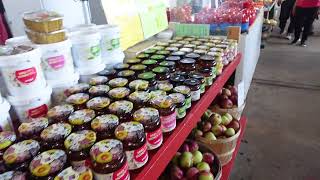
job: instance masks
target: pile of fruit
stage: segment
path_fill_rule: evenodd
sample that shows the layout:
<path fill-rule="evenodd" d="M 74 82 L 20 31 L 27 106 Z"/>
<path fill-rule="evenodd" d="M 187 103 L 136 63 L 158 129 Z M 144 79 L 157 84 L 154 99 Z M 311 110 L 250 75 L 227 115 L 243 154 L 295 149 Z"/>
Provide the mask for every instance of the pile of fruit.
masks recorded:
<path fill-rule="evenodd" d="M 238 92 L 237 87 L 229 85 L 228 86 L 222 89 L 219 93 L 215 100 L 213 101 L 212 105 L 217 105 L 220 107 L 218 108 L 228 109 L 237 108 L 238 106 Z"/>

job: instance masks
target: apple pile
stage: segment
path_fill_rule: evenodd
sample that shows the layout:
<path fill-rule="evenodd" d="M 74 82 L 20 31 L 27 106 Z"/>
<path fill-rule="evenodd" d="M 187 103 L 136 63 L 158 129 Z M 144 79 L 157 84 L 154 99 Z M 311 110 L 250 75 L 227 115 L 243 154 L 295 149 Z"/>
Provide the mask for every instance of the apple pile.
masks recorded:
<path fill-rule="evenodd" d="M 203 119 L 197 124 L 197 128 L 193 130 L 193 136 L 197 138 L 202 137 L 209 141 L 213 141 L 219 139 L 223 139 L 228 138 L 233 136 L 239 131 L 240 127 L 238 120 L 233 119 L 233 117 L 228 113 L 221 115 L 217 113 L 214 113 L 209 110 L 207 110 L 201 119 Z"/>
<path fill-rule="evenodd" d="M 214 180 L 214 174 L 217 173 L 212 167 L 214 167 L 214 163 L 215 157 L 213 154 L 208 152 L 202 153 L 197 142 L 193 141 L 189 141 L 184 143 L 171 161 L 170 174 L 171 180 L 179 180 L 183 179 L 192 180 Z"/>
<path fill-rule="evenodd" d="M 238 92 L 236 87 L 234 86 L 228 85 L 227 87 L 222 89 L 218 95 L 213 103 L 219 105 L 219 107 L 225 109 L 229 109 L 236 108 L 238 104 Z"/>

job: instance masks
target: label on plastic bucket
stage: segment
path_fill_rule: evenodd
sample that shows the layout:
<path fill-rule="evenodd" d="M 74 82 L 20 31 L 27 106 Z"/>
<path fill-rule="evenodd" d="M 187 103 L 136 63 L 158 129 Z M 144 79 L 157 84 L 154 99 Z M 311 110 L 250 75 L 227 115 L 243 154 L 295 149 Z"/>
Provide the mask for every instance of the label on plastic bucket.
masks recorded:
<path fill-rule="evenodd" d="M 41 106 L 31 109 L 28 110 L 28 117 L 35 118 L 42 117 L 46 116 L 46 115 L 48 111 L 48 106 L 45 104 L 41 105 Z"/>
<path fill-rule="evenodd" d="M 114 38 L 116 39 L 111 39 L 107 40 L 105 44 L 107 51 L 110 51 L 120 48 L 120 39 L 118 38 Z"/>
<path fill-rule="evenodd" d="M 36 80 L 37 75 L 37 71 L 35 67 L 31 67 L 31 68 L 16 71 L 15 74 L 16 79 L 22 83 L 27 84 L 31 83 Z"/>
<path fill-rule="evenodd" d="M 59 55 L 61 56 L 58 56 L 47 58 L 48 65 L 53 69 L 56 70 L 63 68 L 65 64 L 65 59 L 64 55 Z"/>

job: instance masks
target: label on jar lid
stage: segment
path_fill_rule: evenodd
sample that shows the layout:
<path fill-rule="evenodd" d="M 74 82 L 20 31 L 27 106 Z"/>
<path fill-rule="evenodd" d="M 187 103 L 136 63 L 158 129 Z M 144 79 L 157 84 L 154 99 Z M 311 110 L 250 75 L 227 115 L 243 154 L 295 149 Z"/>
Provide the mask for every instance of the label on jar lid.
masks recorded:
<path fill-rule="evenodd" d="M 114 139 L 105 139 L 107 140 L 103 140 L 97 143 L 91 148 L 90 153 L 91 159 L 96 162 L 103 164 L 106 164 L 112 162 L 112 161 L 115 162 L 120 161 L 123 156 L 123 146 L 121 142 L 121 141 Z"/>
<path fill-rule="evenodd" d="M 164 97 L 164 95 L 162 96 L 155 97 L 151 99 L 151 104 L 157 106 L 159 108 L 164 108 L 162 109 L 169 108 L 172 106 L 173 102 L 171 97 L 165 95 Z"/>
<path fill-rule="evenodd" d="M 111 98 L 120 99 L 121 99 L 129 95 L 130 93 L 130 89 L 123 87 L 119 87 L 117 88 L 111 89 L 108 93 Z"/>
<path fill-rule="evenodd" d="M 122 87 L 127 85 L 128 81 L 127 79 L 123 78 L 115 78 L 109 81 L 109 85 L 113 87 Z"/>
<path fill-rule="evenodd" d="M 160 60 L 165 59 L 165 56 L 163 55 L 154 55 L 150 57 L 151 59 Z M 168 55 L 170 53 L 169 51 Z"/>
<path fill-rule="evenodd" d="M 80 151 L 84 149 L 86 149 L 90 147 L 95 143 L 96 139 L 96 134 L 94 131 L 88 130 L 81 130 L 83 131 L 78 131 L 71 134 L 65 139 L 64 143 L 65 147 L 67 150 L 76 151 Z"/>
<path fill-rule="evenodd" d="M 74 125 L 81 125 L 90 121 L 95 117 L 95 113 L 94 110 L 88 109 L 82 109 L 84 110 L 79 110 L 74 112 L 70 115 L 68 119 L 71 124 Z"/>
<path fill-rule="evenodd" d="M 63 139 L 67 137 L 71 132 L 72 128 L 70 124 L 66 123 L 57 123 L 49 126 L 42 131 L 40 135 L 41 139 L 46 140 L 54 140 Z"/>
<path fill-rule="evenodd" d="M 76 93 L 78 94 L 74 94 L 70 96 L 66 99 L 66 102 L 69 103 L 77 105 L 80 105 L 86 103 L 89 99 L 89 95 L 84 93 Z"/>
<path fill-rule="evenodd" d="M 158 83 L 157 86 L 159 90 L 166 91 L 167 92 L 172 90 L 173 89 L 173 85 L 171 83 L 167 82 L 161 82 L 163 83 Z"/>
<path fill-rule="evenodd" d="M 105 114 L 107 115 L 102 115 L 97 117 L 93 120 L 92 120 L 91 124 L 91 128 L 96 131 L 112 130 L 116 128 L 119 124 L 119 119 L 116 115 L 110 114 Z"/>
<path fill-rule="evenodd" d="M 95 85 L 106 84 L 108 82 L 108 78 L 104 76 L 98 76 L 91 78 L 89 82 L 90 85 L 94 86 Z"/>
<path fill-rule="evenodd" d="M 138 65 L 133 65 L 129 68 L 132 70 L 138 71 L 141 70 L 145 70 L 147 67 L 145 65 L 141 64 L 136 64 Z"/>
<path fill-rule="evenodd" d="M 49 110 L 47 114 L 48 118 L 52 118 L 59 117 L 64 115 L 67 116 L 74 111 L 74 109 L 72 105 L 66 104 L 64 105 L 59 105 L 54 107 Z"/>
<path fill-rule="evenodd" d="M 138 75 L 138 78 L 147 80 L 154 79 L 156 75 L 157 74 L 155 74 L 152 72 L 144 72 L 146 73 L 142 73 Z"/>
<path fill-rule="evenodd" d="M 181 51 L 177 51 L 175 52 L 174 52 L 170 55 L 175 56 L 183 56 L 187 53 Z"/>
<path fill-rule="evenodd" d="M 158 121 L 159 121 L 160 116 L 159 115 L 159 111 L 157 109 L 148 107 L 146 108 L 141 108 L 138 110 L 134 112 L 133 116 L 134 120 L 142 123 L 143 124 L 153 124 Z"/>
<path fill-rule="evenodd" d="M 194 50 L 192 48 L 188 48 L 184 47 L 185 48 L 181 48 L 180 51 L 188 53 L 192 52 Z"/>
<path fill-rule="evenodd" d="M 165 55 L 170 54 L 170 51 L 164 50 L 160 50 L 162 51 L 157 51 L 157 54 L 160 55 Z M 152 58 L 152 57 L 151 56 L 151 58 Z"/>
<path fill-rule="evenodd" d="M 145 59 L 149 57 L 150 55 L 142 53 L 143 54 L 140 54 L 136 57 L 140 59 Z"/>
<path fill-rule="evenodd" d="M 112 110 L 112 112 L 117 114 L 126 113 L 130 113 L 132 111 L 133 107 L 133 103 L 129 101 L 123 100 L 119 101 L 116 101 L 109 105 L 111 106 L 108 107 L 111 112 Z"/>
<path fill-rule="evenodd" d="M 159 66 L 157 67 L 152 69 L 153 72 L 158 73 L 166 73 L 170 71 L 167 67 L 163 67 Z"/>
<path fill-rule="evenodd" d="M 98 73 L 98 75 L 103 76 L 108 76 L 113 75 L 117 72 L 113 69 L 106 69 Z"/>
<path fill-rule="evenodd" d="M 2 131 L 4 132 L 0 132 L 0 151 L 1 151 L 5 149 L 11 145 L 12 143 L 16 141 L 16 136 L 14 132 L 10 131 Z"/>
<path fill-rule="evenodd" d="M 90 87 L 90 85 L 85 83 L 79 83 L 81 84 L 77 84 L 69 88 L 65 91 L 65 94 L 68 96 L 72 94 L 83 92 L 87 91 Z"/>
<path fill-rule="evenodd" d="M 178 104 L 186 102 L 185 101 L 185 96 L 183 94 L 179 93 L 173 93 L 169 95 L 173 100 L 173 103 Z"/>
<path fill-rule="evenodd" d="M 123 77 L 127 77 L 132 76 L 136 73 L 134 71 L 130 70 L 122 70 L 124 71 L 120 71 L 118 74 L 118 76 Z"/>
<path fill-rule="evenodd" d="M 152 59 L 147 59 L 149 60 L 145 60 L 141 63 L 147 65 L 152 65 L 157 63 L 157 61 Z"/>
<path fill-rule="evenodd" d="M 19 126 L 18 130 L 21 135 L 32 135 L 41 131 L 48 126 L 49 123 L 47 118 L 35 118 L 37 119 L 32 119 L 31 122 L 27 122 L 23 123 Z"/>
<path fill-rule="evenodd" d="M 12 145 L 4 152 L 3 156 L 3 160 L 4 160 L 6 164 L 14 164 L 23 162 L 30 159 L 36 155 L 40 149 L 40 146 L 38 142 L 30 139 L 31 140 L 25 140 L 18 143 Z"/>
<path fill-rule="evenodd" d="M 114 66 L 115 69 L 120 69 L 118 70 L 123 69 L 128 69 L 129 68 L 129 64 L 119 63 L 115 65 Z"/>
<path fill-rule="evenodd" d="M 150 94 L 150 98 L 159 97 L 157 96 L 162 96 L 166 95 L 166 92 L 162 90 L 154 90 L 156 91 L 151 91 Z"/>
<path fill-rule="evenodd" d="M 129 151 L 125 151 L 126 157 L 127 155 L 128 166 L 129 170 L 132 170 L 137 169 L 143 166 L 147 163 L 148 159 L 147 143 L 144 143 L 141 147 L 135 150 Z"/>
<path fill-rule="evenodd" d="M 181 85 L 183 86 L 178 86 L 174 88 L 174 92 L 176 92 L 181 93 L 185 95 L 189 95 L 191 91 L 191 89 L 187 86 Z"/>
<path fill-rule="evenodd" d="M 148 86 L 149 86 L 149 82 L 144 80 L 135 80 L 131 82 L 130 81 L 129 86 L 130 88 L 136 90 L 147 90 Z"/>
<path fill-rule="evenodd" d="M 80 167 L 76 167 L 78 168 L 74 169 L 71 167 L 66 168 L 66 169 L 59 173 L 54 179 L 55 180 L 93 180 L 93 176 L 92 172 L 89 168 L 82 166 Z"/>
<path fill-rule="evenodd" d="M 175 62 L 169 61 L 163 61 L 158 65 L 168 67 L 173 67 L 175 64 Z"/>
<path fill-rule="evenodd" d="M 204 55 L 200 57 L 201 60 L 208 61 L 214 61 L 215 60 L 214 56 L 206 55 Z"/>
<path fill-rule="evenodd" d="M 127 58 L 126 63 L 130 64 L 134 64 L 139 63 L 142 61 L 139 59 L 128 59 Z"/>
<path fill-rule="evenodd" d="M 207 46 L 197 46 L 197 49 L 208 50 L 210 48 Z"/>
<path fill-rule="evenodd" d="M 188 58 L 196 59 L 200 57 L 200 55 L 195 53 L 190 53 L 185 56 Z"/>
<path fill-rule="evenodd" d="M 115 134 L 116 138 L 122 141 L 129 141 L 137 138 L 139 139 L 144 137 L 144 129 L 142 124 L 138 122 L 132 121 L 130 122 L 121 123 L 117 128 L 116 127 Z"/>
<path fill-rule="evenodd" d="M 179 61 L 181 58 L 178 56 L 170 56 L 165 59 L 168 61 Z"/>
<path fill-rule="evenodd" d="M 33 176 L 40 177 L 48 176 L 49 174 L 53 174 L 58 172 L 62 170 L 62 169 L 66 163 L 67 159 L 67 157 L 66 153 L 62 150 L 53 149 L 44 152 L 35 157 L 30 163 L 29 168 Z"/>
<path fill-rule="evenodd" d="M 170 51 L 178 51 L 180 49 L 176 47 L 168 47 L 166 48 L 165 49 L 165 50 Z"/>
<path fill-rule="evenodd" d="M 106 97 L 96 97 L 94 98 L 93 98 L 86 103 L 86 106 L 90 109 L 96 110 L 100 110 L 107 107 L 110 103 L 110 99 Z"/>
<path fill-rule="evenodd" d="M 106 94 L 110 89 L 111 88 L 107 85 L 96 85 L 98 86 L 93 86 L 89 89 L 89 93 L 92 94 L 97 94 L 101 93 Z"/>
<path fill-rule="evenodd" d="M 26 172 L 16 171 L 9 171 L 7 172 L 2 173 L 4 174 L 0 174 L 0 179 L 3 180 L 25 180 L 27 179 L 26 174 Z"/>
<path fill-rule="evenodd" d="M 190 58 L 187 58 L 180 60 L 180 63 L 185 64 L 194 64 L 195 62 L 195 60 Z"/>
<path fill-rule="evenodd" d="M 151 97 L 150 93 L 143 91 L 136 91 L 132 93 L 129 96 L 129 100 L 134 102 L 137 103 L 137 102 L 140 103 L 138 102 L 142 103 L 147 102 Z"/>

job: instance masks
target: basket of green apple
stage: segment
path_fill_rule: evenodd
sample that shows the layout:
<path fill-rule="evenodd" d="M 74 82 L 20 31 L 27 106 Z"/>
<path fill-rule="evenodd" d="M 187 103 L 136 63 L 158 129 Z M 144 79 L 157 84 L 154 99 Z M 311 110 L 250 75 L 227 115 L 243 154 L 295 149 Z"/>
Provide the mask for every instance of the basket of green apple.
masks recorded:
<path fill-rule="evenodd" d="M 199 141 L 207 145 L 212 151 L 216 153 L 222 165 L 226 165 L 232 158 L 233 153 L 237 144 L 238 138 L 241 132 L 241 129 L 239 121 L 235 119 L 229 114 L 225 113 L 221 115 L 217 113 L 213 113 L 208 109 L 202 117 L 201 120 L 197 125 L 197 126 L 193 131 L 193 135 L 197 141 Z"/>
<path fill-rule="evenodd" d="M 198 180 L 220 180 L 221 176 L 221 165 L 219 160 L 215 154 L 205 145 L 203 143 L 190 140 L 186 140 L 179 150 L 173 158 L 163 174 L 160 179 L 181 180 L 179 179 Z"/>

